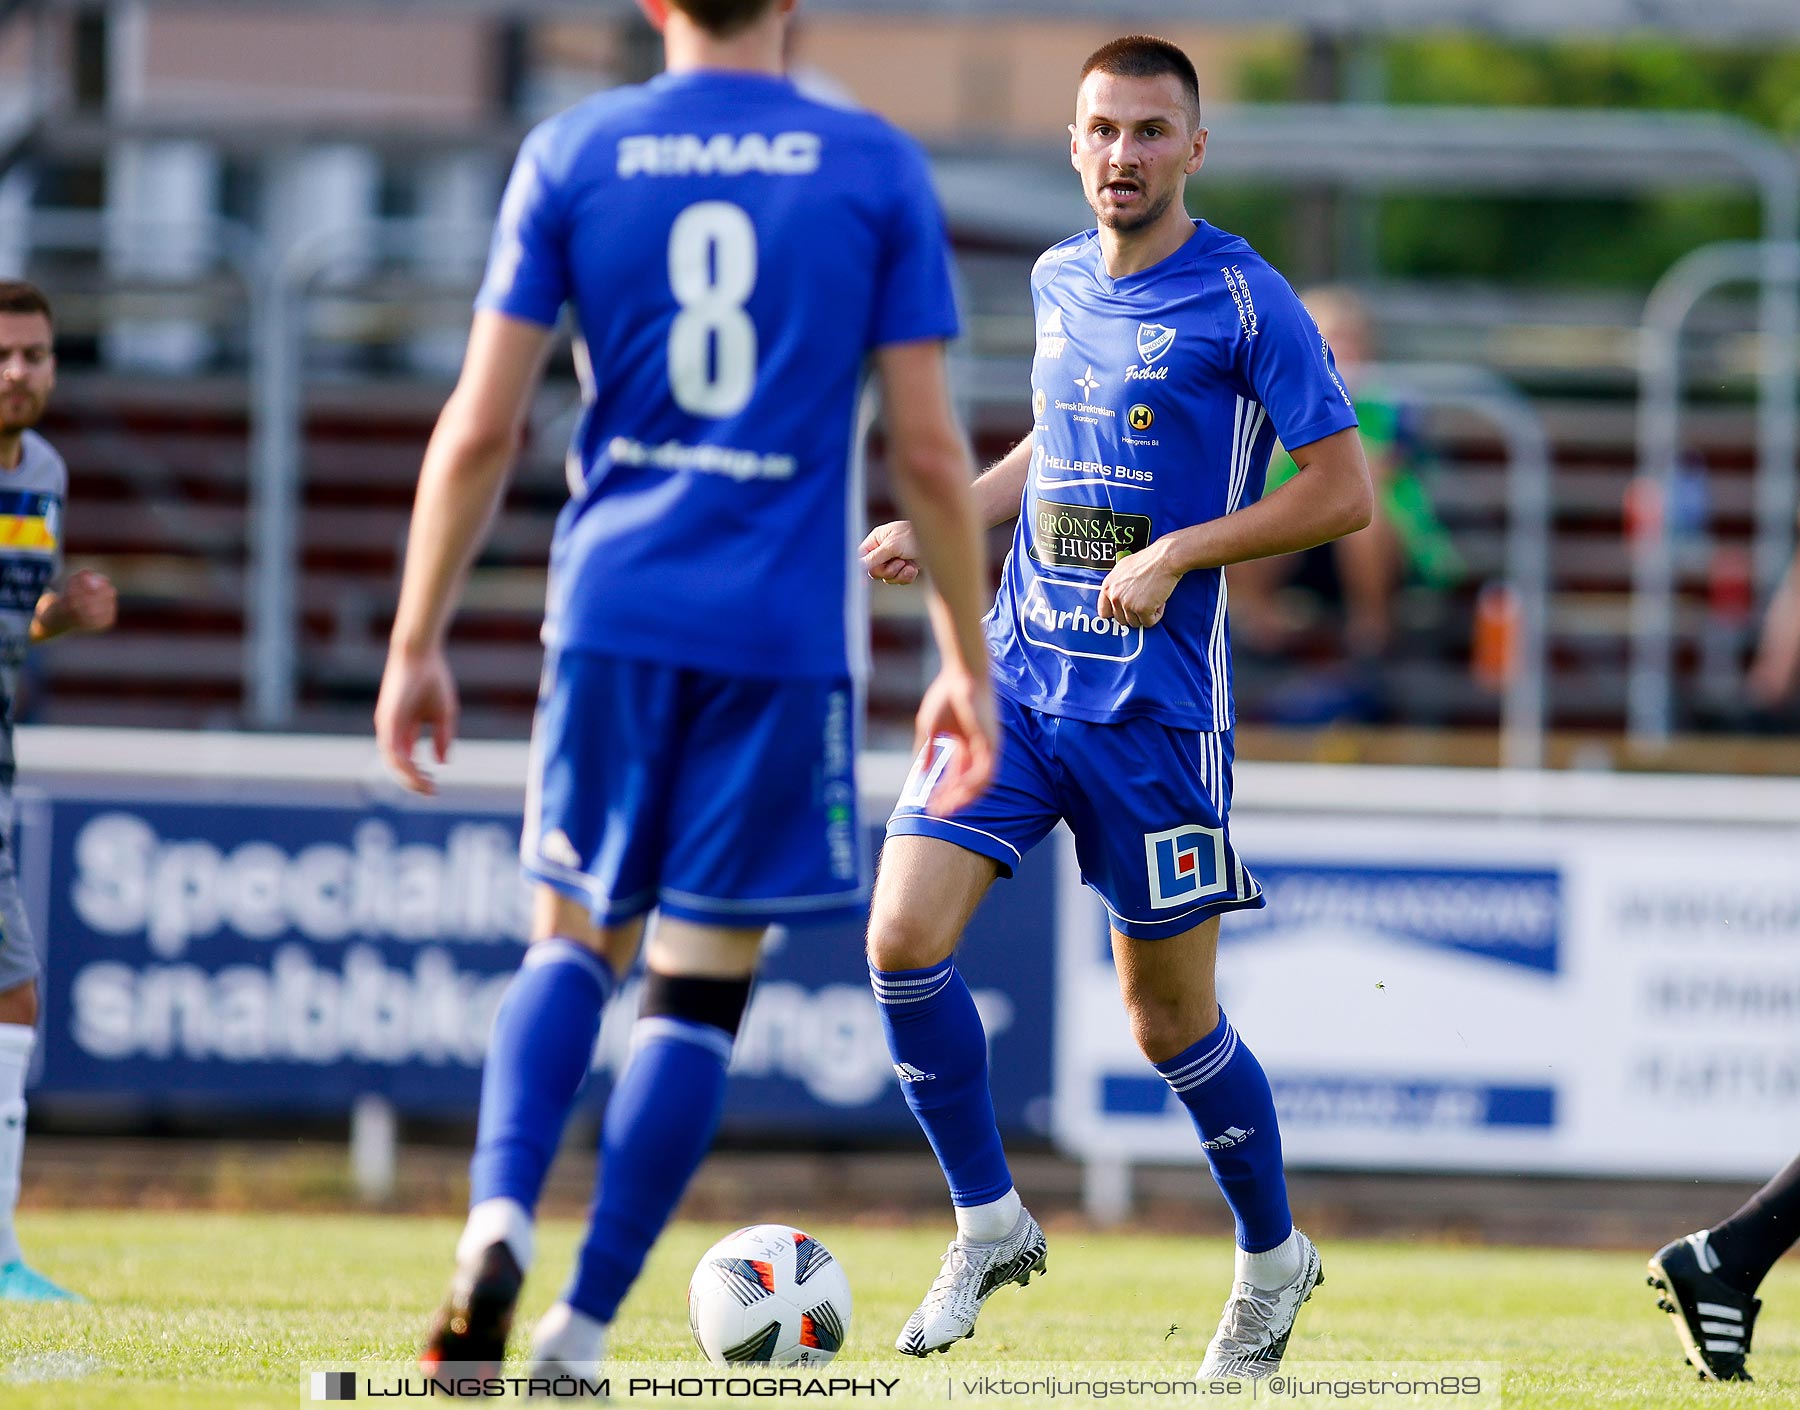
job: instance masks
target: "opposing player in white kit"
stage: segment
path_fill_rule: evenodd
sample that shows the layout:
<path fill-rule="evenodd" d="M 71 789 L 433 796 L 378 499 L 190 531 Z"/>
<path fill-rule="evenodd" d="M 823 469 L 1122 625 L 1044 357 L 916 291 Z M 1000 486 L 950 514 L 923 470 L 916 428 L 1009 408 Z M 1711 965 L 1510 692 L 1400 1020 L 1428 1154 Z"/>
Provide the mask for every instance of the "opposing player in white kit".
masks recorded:
<path fill-rule="evenodd" d="M 39 962 L 22 903 L 12 849 L 13 726 L 15 694 L 28 648 L 69 632 L 107 630 L 116 618 L 116 597 L 111 583 L 93 570 L 80 570 L 58 584 L 68 472 L 60 456 L 32 429 L 43 417 L 55 380 L 53 327 L 49 302 L 37 288 L 21 281 L 0 281 L 0 1301 L 63 1301 L 73 1296 L 25 1264 L 14 1226 L 25 1132 L 24 1084 L 34 1046 Z"/>

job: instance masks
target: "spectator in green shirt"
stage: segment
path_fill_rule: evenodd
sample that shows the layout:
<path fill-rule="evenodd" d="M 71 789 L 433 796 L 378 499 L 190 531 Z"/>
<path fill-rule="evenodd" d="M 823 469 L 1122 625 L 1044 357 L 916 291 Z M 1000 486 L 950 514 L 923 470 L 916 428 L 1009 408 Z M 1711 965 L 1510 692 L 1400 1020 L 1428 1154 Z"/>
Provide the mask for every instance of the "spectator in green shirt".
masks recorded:
<path fill-rule="evenodd" d="M 1346 287 L 1328 286 L 1308 291 L 1302 298 L 1332 348 L 1340 372 L 1354 399 L 1365 453 L 1376 487 L 1377 512 L 1368 527 L 1328 545 L 1343 606 L 1345 650 L 1352 659 L 1374 659 L 1386 654 L 1394 637 L 1394 599 L 1402 584 L 1412 579 L 1437 588 L 1456 584 L 1464 568 L 1447 531 L 1435 515 L 1419 472 L 1417 447 L 1412 441 L 1405 407 L 1364 373 L 1374 354 L 1371 319 L 1361 298 Z M 1288 632 L 1279 601 L 1281 590 L 1293 579 L 1305 554 L 1235 564 L 1229 572 L 1234 633 L 1252 649 L 1277 650 Z M 1294 475 L 1294 461 L 1279 450 L 1269 465 L 1265 494 Z"/>

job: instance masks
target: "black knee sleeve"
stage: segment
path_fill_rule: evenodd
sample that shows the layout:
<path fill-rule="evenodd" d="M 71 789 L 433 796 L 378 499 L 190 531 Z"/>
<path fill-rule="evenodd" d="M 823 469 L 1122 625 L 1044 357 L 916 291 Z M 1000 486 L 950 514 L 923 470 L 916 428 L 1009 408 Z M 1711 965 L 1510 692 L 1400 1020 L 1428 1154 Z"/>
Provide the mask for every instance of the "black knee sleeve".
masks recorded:
<path fill-rule="evenodd" d="M 640 1017 L 666 1017 L 712 1026 L 735 1038 L 747 1005 L 752 985 L 752 978 L 726 979 L 665 975 L 651 970 L 647 976 L 640 1013 Z"/>

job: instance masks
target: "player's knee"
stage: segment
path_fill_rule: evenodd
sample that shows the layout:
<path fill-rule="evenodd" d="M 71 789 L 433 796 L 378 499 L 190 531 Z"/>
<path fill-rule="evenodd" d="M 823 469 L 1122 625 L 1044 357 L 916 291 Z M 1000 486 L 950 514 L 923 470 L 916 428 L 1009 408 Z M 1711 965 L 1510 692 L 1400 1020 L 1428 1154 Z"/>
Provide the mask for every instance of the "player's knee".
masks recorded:
<path fill-rule="evenodd" d="M 946 933 L 942 924 L 922 906 L 877 905 L 871 915 L 867 938 L 867 955 L 872 968 L 885 972 L 928 968 L 939 963 L 954 952 L 957 936 Z"/>
<path fill-rule="evenodd" d="M 1164 1062 L 1182 1053 L 1217 1027 L 1219 1009 L 1209 993 L 1178 997 L 1138 996 L 1128 1000 L 1127 1008 L 1134 1039 L 1145 1057 L 1152 1062 Z"/>
<path fill-rule="evenodd" d="M 24 1026 L 34 1026 L 38 1016 L 38 1006 L 35 982 L 27 982 L 0 993 L 0 1023 Z"/>

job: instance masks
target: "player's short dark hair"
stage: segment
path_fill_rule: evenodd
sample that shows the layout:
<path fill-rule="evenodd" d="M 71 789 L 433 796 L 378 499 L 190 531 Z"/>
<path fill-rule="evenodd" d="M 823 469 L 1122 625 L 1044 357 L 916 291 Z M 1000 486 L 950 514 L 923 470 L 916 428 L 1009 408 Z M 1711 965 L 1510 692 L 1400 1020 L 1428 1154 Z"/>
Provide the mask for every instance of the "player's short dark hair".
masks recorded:
<path fill-rule="evenodd" d="M 774 4 L 776 0 L 668 0 L 670 7 L 681 11 L 699 27 L 718 38 L 727 38 L 747 28 L 761 18 Z"/>
<path fill-rule="evenodd" d="M 0 280 L 0 314 L 40 314 L 54 325 L 54 320 L 49 300 L 38 287 L 24 280 Z"/>
<path fill-rule="evenodd" d="M 1092 73 L 1099 72 L 1118 77 L 1141 78 L 1173 76 L 1179 80 L 1190 107 L 1193 123 L 1197 127 L 1200 120 L 1200 97 L 1198 77 L 1195 67 L 1184 51 L 1172 42 L 1155 36 L 1136 34 L 1118 38 L 1104 45 L 1088 57 L 1081 70 L 1080 80 L 1084 81 Z"/>

